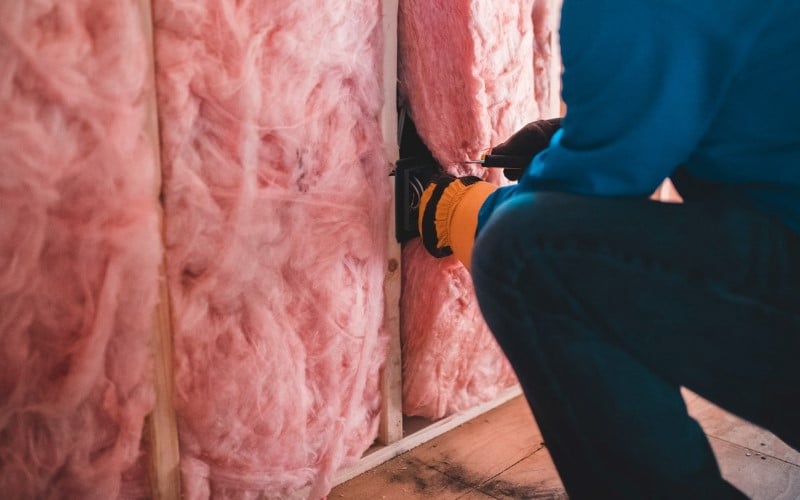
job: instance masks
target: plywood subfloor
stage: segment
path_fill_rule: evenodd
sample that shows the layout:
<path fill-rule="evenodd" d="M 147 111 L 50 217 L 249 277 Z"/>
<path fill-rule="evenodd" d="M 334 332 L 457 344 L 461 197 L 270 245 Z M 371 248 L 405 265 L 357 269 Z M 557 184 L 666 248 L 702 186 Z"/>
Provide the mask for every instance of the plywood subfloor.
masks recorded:
<path fill-rule="evenodd" d="M 335 488 L 328 497 L 329 500 L 382 500 L 435 499 L 439 500 L 522 499 L 562 499 L 567 497 L 530 411 L 522 397 L 518 397 L 474 419 L 453 430 Z M 698 419 L 709 437 L 725 478 L 753 499 L 800 499 L 800 453 L 790 448 L 774 436 L 723 411 L 687 390 L 684 395 L 692 415 Z"/>

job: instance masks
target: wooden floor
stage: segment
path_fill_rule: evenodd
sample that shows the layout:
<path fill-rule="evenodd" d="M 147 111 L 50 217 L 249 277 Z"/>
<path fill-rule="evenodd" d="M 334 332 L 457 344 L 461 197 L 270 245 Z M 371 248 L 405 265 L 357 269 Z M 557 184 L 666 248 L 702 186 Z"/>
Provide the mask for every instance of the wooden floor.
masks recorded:
<path fill-rule="evenodd" d="M 557 499 L 566 498 L 563 488 L 528 407 L 522 397 L 517 398 L 467 423 L 335 488 L 328 497 L 329 500 L 418 499 Z M 800 499 L 800 455 L 771 434 L 734 417 L 686 390 L 684 395 L 691 413 L 702 425 L 717 456 L 724 477 L 753 499 Z"/>

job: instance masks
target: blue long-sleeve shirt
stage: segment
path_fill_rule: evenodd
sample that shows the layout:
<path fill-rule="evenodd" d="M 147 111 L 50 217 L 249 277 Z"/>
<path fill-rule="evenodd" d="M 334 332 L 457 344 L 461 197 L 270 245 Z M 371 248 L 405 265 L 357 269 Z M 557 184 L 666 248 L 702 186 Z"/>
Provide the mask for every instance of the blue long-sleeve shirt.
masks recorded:
<path fill-rule="evenodd" d="M 568 111 L 549 147 L 536 156 L 518 184 L 497 190 L 482 207 L 479 218 L 481 227 L 501 203 L 520 191 L 553 190 L 600 196 L 649 196 L 666 177 L 671 177 L 686 200 L 705 199 L 743 203 L 776 216 L 800 232 L 800 29 L 800 2 L 793 0 L 564 0 L 560 33 L 563 64 L 563 95 Z"/>

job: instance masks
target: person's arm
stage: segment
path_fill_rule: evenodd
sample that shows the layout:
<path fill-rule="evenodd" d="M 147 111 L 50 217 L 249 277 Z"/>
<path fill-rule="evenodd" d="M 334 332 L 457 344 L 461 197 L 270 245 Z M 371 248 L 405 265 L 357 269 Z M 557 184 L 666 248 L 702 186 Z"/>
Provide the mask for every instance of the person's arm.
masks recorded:
<path fill-rule="evenodd" d="M 425 249 L 436 258 L 453 255 L 469 269 L 472 250 L 478 224 L 478 214 L 486 199 L 497 189 L 494 185 L 474 177 L 455 178 L 451 176 L 444 175 L 424 189 L 420 201 L 418 225 Z M 535 155 L 548 146 L 551 138 L 560 125 L 561 118 L 538 120 L 528 124 L 502 143 L 493 148 L 490 153 L 525 158 L 528 164 Z M 512 180 L 519 179 L 518 170 L 506 169 L 503 175 Z"/>
<path fill-rule="evenodd" d="M 730 83 L 735 76 L 760 28 L 758 24 L 769 7 L 763 3 L 740 0 L 721 2 L 710 0 L 616 0 L 564 0 L 560 35 L 563 63 L 563 97 L 567 105 L 567 113 L 549 147 L 534 158 L 518 185 L 500 189 L 488 198 L 480 213 L 481 226 L 501 203 L 519 191 L 550 190 L 602 196 L 647 196 L 682 163 L 690 157 L 713 119 Z"/>

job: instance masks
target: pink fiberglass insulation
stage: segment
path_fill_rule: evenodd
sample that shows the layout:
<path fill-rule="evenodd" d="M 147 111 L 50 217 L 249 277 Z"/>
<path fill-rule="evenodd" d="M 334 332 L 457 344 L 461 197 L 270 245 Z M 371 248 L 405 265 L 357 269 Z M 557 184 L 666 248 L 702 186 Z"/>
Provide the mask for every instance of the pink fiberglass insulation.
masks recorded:
<path fill-rule="evenodd" d="M 562 0 L 534 0 L 533 13 L 534 37 L 534 48 L 533 57 L 535 98 L 539 112 L 536 117 L 550 118 L 560 114 L 560 110 L 555 107 L 553 94 L 558 92 L 558 88 L 553 88 L 554 72 L 559 72 L 560 64 L 554 59 L 559 56 L 553 53 L 553 49 L 557 47 L 557 26 Z"/>
<path fill-rule="evenodd" d="M 161 258 L 156 189 L 156 153 L 147 131 L 148 107 L 154 100 L 150 71 L 151 65 L 139 2 L 96 0 L 41 0 L 33 2 L 0 2 L 0 244 L 0 490 L 2 498 L 63 498 L 108 499 L 146 494 L 147 484 L 138 461 L 144 420 L 154 404 L 149 347 L 158 287 L 158 264 Z"/>
<path fill-rule="evenodd" d="M 186 498 L 319 498 L 328 492 L 337 468 L 360 457 L 376 436 L 379 401 L 378 374 L 384 355 L 382 325 L 388 171 L 378 117 L 382 106 L 382 38 L 379 2 L 293 0 L 219 1 L 158 0 L 154 1 L 158 91 L 164 167 L 168 276 L 173 308 L 176 383 L 183 484 Z"/>
<path fill-rule="evenodd" d="M 461 162 L 502 141 L 529 121 L 551 115 L 549 82 L 542 68 L 551 68 L 551 53 L 547 47 L 553 24 L 553 10 L 539 0 L 512 1 L 460 0 L 445 3 L 420 0 L 401 0 L 399 26 L 400 60 L 400 83 L 405 101 L 421 136 L 439 162 L 453 175 L 475 174 L 497 183 L 502 183 L 502 172 L 464 166 Z M 480 315 L 468 271 L 453 258 L 438 260 L 429 257 L 420 243 L 416 241 L 405 246 L 403 253 L 404 285 L 401 304 L 404 365 L 403 386 L 403 407 L 407 414 L 438 418 L 492 398 L 515 381 L 513 373 Z M 547 89 L 537 90 L 536 85 L 545 85 Z"/>

